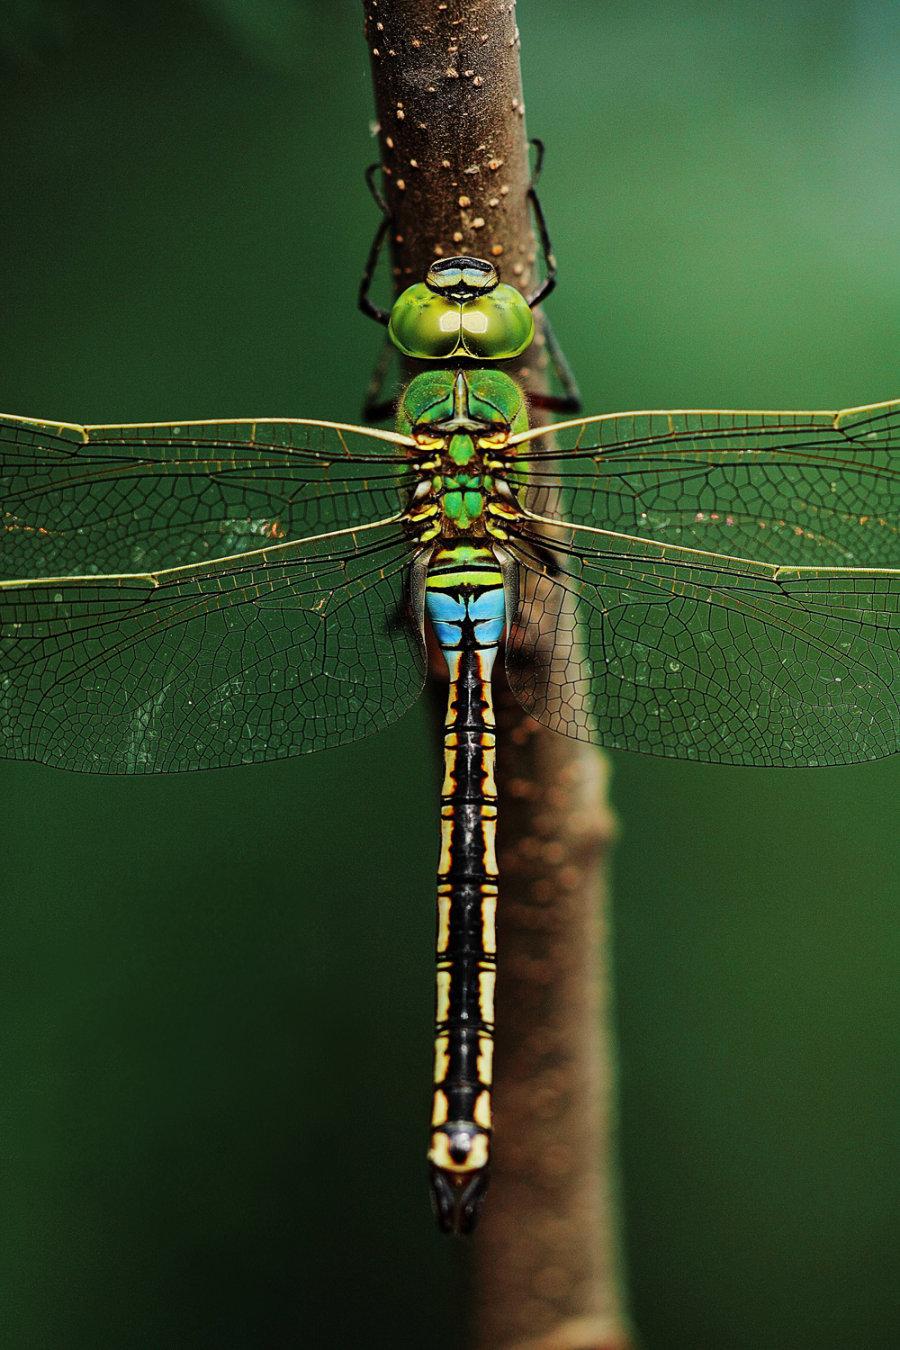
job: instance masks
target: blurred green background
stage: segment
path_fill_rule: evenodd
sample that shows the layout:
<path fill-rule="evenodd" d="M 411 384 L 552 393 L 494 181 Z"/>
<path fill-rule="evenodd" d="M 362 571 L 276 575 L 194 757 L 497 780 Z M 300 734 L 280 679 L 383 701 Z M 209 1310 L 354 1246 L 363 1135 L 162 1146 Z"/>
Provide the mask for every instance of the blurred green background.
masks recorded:
<path fill-rule="evenodd" d="M 467 1253 L 432 1231 L 422 1164 L 429 1075 L 436 808 L 431 746 L 423 709 L 360 746 L 273 765 L 148 781 L 87 779 L 28 765 L 3 765 L 3 901 L 0 913 L 1 1344 L 11 1350 L 193 1350 L 380 1345 L 444 1350 L 465 1344 Z M 892 1309 L 893 1102 L 898 763 L 797 773 L 708 769 L 616 755 L 613 777 L 623 834 L 615 858 L 615 948 L 625 1243 L 634 1311 L 647 1350 L 894 1350 L 900 1334 Z M 9 411 L 87 421 L 264 413 L 355 419 L 379 334 L 354 312 L 355 287 L 374 222 L 361 171 L 373 155 L 369 74 L 359 5 L 277 0 L 16 0 L 0 18 L 0 269 L 0 405 Z M 896 395 L 900 328 L 897 10 L 888 0 L 782 0 L 764 5 L 519 0 L 529 127 L 549 145 L 543 193 L 563 276 L 550 310 L 592 411 L 652 406 L 838 407 Z"/>

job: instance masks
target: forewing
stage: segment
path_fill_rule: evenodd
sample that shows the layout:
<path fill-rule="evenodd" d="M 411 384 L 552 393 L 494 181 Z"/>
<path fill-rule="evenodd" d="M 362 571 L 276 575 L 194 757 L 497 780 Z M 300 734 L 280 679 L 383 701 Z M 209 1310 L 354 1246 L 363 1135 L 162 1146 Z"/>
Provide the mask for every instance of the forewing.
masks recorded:
<path fill-rule="evenodd" d="M 520 610 L 508 638 L 507 667 L 511 687 L 528 712 L 558 732 L 613 747 L 703 762 L 785 766 L 838 764 L 878 758 L 900 749 L 899 573 L 895 570 L 780 567 L 584 529 L 567 529 L 554 536 L 525 537 L 513 548 L 521 567 Z"/>
<path fill-rule="evenodd" d="M 574 420 L 512 438 L 516 457 L 508 478 L 530 510 L 577 525 L 598 527 L 646 539 L 775 563 L 814 566 L 894 566 L 900 559 L 900 401 L 830 413 L 681 411 L 619 414 Z"/>
<path fill-rule="evenodd" d="M 0 487 L 4 527 L 0 566 L 4 578 L 147 571 L 216 558 L 278 542 L 367 523 L 395 513 L 414 484 L 403 456 L 410 439 L 395 434 L 324 422 L 268 419 L 99 426 L 79 426 L 0 415 Z"/>
<path fill-rule="evenodd" d="M 409 618 L 410 545 L 395 521 L 371 529 L 278 545 L 242 555 L 150 573 L 0 583 L 0 744 L 5 755 L 83 771 L 137 773 L 217 767 L 273 759 L 354 741 L 396 719 L 421 692 L 425 667 L 422 637 Z"/>

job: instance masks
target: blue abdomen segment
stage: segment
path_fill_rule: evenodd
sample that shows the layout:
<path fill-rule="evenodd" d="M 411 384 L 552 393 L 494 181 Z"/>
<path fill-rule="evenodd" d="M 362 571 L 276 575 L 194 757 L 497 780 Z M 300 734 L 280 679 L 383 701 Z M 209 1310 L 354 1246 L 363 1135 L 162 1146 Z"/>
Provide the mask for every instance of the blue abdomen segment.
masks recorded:
<path fill-rule="evenodd" d="M 482 651 L 488 660 L 492 660 L 505 627 L 505 603 L 502 576 L 492 550 L 486 546 L 460 542 L 438 548 L 429 567 L 426 591 L 426 613 L 432 624 L 438 641 L 449 662 L 464 646 Z"/>
<path fill-rule="evenodd" d="M 501 638 L 505 623 L 505 604 L 502 584 L 471 590 L 467 587 L 455 593 L 429 588 L 426 593 L 426 611 L 441 647 L 448 655 L 461 647 L 463 629 L 467 620 L 471 626 L 474 645 L 479 648 L 496 648 Z"/>

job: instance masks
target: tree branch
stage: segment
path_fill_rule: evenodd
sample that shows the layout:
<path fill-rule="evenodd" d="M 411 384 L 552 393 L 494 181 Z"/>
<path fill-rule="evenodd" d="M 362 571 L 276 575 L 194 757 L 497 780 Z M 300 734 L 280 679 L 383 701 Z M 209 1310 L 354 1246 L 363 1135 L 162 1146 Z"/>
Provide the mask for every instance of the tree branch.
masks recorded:
<path fill-rule="evenodd" d="M 500 676 L 497 683 L 500 880 L 494 1164 L 491 1190 L 476 1238 L 476 1343 L 487 1350 L 625 1350 L 629 1344 L 617 1274 L 612 1134 L 613 1054 L 608 1021 L 602 867 L 614 830 L 606 796 L 608 765 L 601 753 L 542 728 L 525 714 Z M 396 290 L 423 276 L 434 257 L 466 252 L 495 261 L 504 279 L 527 291 L 534 281 L 536 245 L 527 203 L 529 168 L 514 4 L 506 0 L 364 0 L 387 200 L 392 214 L 391 253 Z M 527 358 L 517 372 L 535 390 L 542 377 Z"/>

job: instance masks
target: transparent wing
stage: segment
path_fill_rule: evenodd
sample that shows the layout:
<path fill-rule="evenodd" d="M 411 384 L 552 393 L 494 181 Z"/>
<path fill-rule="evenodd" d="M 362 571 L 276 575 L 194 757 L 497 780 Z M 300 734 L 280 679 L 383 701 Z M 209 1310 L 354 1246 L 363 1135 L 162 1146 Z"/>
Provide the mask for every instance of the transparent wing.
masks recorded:
<path fill-rule="evenodd" d="M 216 767 L 278 758 L 357 740 L 398 717 L 421 692 L 425 667 L 423 644 L 415 625 L 401 619 L 419 604 L 409 590 L 411 547 L 395 519 L 356 530 L 275 545 L 240 555 L 149 573 L 0 582 L 0 746 L 4 755 L 85 771 L 135 773 Z"/>
<path fill-rule="evenodd" d="M 276 542 L 367 523 L 394 513 L 414 482 L 403 456 L 412 441 L 396 434 L 325 422 L 268 419 L 97 426 L 79 426 L 0 415 L 0 489 L 4 524 L 0 574 L 5 577 L 145 571 L 221 557 Z"/>
<path fill-rule="evenodd" d="M 705 762 L 784 766 L 838 764 L 878 758 L 900 749 L 900 571 L 887 569 L 779 566 L 589 529 L 543 527 L 539 533 L 526 530 L 512 549 L 521 567 L 520 610 L 508 637 L 507 666 L 511 687 L 525 708 L 540 721 L 566 735 L 619 748 Z"/>
<path fill-rule="evenodd" d="M 894 566 L 900 559 L 900 401 L 830 413 L 681 411 L 619 414 L 573 420 L 512 438 L 516 459 L 508 478 L 530 510 L 577 525 L 598 527 L 646 539 L 783 564 L 819 566 Z"/>

